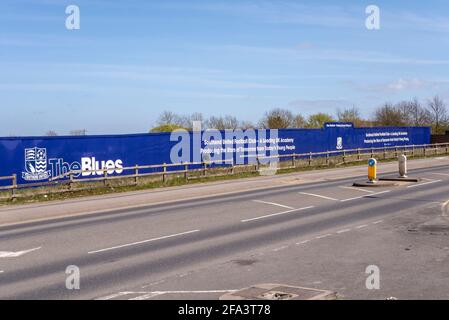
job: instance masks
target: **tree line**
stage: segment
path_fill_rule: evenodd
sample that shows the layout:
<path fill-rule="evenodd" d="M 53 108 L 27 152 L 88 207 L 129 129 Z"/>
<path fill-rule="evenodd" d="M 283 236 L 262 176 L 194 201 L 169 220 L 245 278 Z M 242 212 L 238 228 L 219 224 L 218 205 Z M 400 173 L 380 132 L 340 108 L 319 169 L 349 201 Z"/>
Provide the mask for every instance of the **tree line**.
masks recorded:
<path fill-rule="evenodd" d="M 359 108 L 354 106 L 346 109 L 338 109 L 334 115 L 332 114 L 320 112 L 312 114 L 307 117 L 283 108 L 275 108 L 267 111 L 257 123 L 252 123 L 248 121 L 242 121 L 232 115 L 204 117 L 202 113 L 194 113 L 190 115 L 181 115 L 168 111 L 164 111 L 159 117 L 155 125 L 149 132 L 170 132 L 177 129 L 181 129 L 192 130 L 192 125 L 193 121 L 201 121 L 203 129 L 215 129 L 219 130 L 232 129 L 241 129 L 245 130 L 251 128 L 272 129 L 295 128 L 322 128 L 326 122 L 352 122 L 356 127 L 391 126 L 431 126 L 433 134 L 444 134 L 449 128 L 449 115 L 446 104 L 439 96 L 436 96 L 424 103 L 420 102 L 417 98 L 407 101 L 401 101 L 395 104 L 388 102 L 376 108 L 370 117 L 364 117 Z"/>
<path fill-rule="evenodd" d="M 307 117 L 284 108 L 275 108 L 268 111 L 255 123 L 248 121 L 243 121 L 232 115 L 204 117 L 202 113 L 193 113 L 189 115 L 180 115 L 170 111 L 162 112 L 149 132 L 170 132 L 177 129 L 192 130 L 193 121 L 201 121 L 203 129 L 215 129 L 219 130 L 234 129 L 259 129 L 308 128 L 322 128 L 326 122 L 352 122 L 356 127 L 391 126 L 431 126 L 433 134 L 443 134 L 449 130 L 449 112 L 443 98 L 436 96 L 423 103 L 416 98 L 396 103 L 387 102 L 376 108 L 372 114 L 365 118 L 359 108 L 354 106 L 344 109 L 339 109 L 333 114 L 319 112 L 312 114 Z M 87 129 L 71 130 L 69 134 L 78 136 L 87 134 Z M 48 136 L 56 136 L 59 134 L 52 129 L 44 133 Z"/>

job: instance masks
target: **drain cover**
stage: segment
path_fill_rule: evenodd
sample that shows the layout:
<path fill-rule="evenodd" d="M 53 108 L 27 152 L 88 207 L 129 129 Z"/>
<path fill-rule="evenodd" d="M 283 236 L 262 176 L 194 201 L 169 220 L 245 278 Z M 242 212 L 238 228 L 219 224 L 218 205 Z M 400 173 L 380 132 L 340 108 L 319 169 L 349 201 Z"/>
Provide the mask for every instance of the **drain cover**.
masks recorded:
<path fill-rule="evenodd" d="M 257 298 L 269 300 L 290 300 L 298 296 L 296 295 L 278 291 L 269 291 L 267 292 L 266 292 L 257 297 Z"/>
<path fill-rule="evenodd" d="M 316 289 L 278 284 L 259 284 L 246 288 L 245 288 L 238 291 L 226 294 L 220 297 L 220 300 L 333 300 L 337 298 L 336 293 L 331 291 Z"/>

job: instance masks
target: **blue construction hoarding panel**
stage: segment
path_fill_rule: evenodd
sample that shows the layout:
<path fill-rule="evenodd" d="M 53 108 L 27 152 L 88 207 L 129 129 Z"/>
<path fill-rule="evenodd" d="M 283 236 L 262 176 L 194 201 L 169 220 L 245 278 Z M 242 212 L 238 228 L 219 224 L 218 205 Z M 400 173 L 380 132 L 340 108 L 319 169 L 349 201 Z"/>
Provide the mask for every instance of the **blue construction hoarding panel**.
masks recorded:
<path fill-rule="evenodd" d="M 207 154 L 206 159 L 214 160 L 225 159 L 233 159 L 234 163 L 245 163 L 254 161 L 256 155 L 288 154 L 389 146 L 418 145 L 430 143 L 430 127 L 356 128 L 346 123 L 330 123 L 322 129 L 283 129 L 276 131 L 255 130 L 237 133 L 219 131 L 191 133 L 183 132 L 173 136 L 169 133 L 161 133 L 126 135 L 61 137 L 10 137 L 0 138 L 0 176 L 7 176 L 17 174 L 19 184 L 45 182 L 70 170 L 100 170 L 94 173 L 84 172 L 80 177 L 89 178 L 102 175 L 101 168 L 107 168 L 110 175 L 131 174 L 131 171 L 123 172 L 122 168 L 140 165 L 162 164 L 182 161 L 193 162 L 201 161 L 201 154 Z"/>

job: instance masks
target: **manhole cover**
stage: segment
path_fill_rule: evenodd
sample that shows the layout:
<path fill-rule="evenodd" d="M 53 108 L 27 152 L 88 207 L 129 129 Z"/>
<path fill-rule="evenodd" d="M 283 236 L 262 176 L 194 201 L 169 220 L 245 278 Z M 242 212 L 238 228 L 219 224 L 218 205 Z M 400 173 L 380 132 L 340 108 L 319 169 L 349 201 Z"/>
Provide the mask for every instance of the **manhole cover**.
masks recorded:
<path fill-rule="evenodd" d="M 220 300 L 333 300 L 337 298 L 336 293 L 331 291 L 309 288 L 277 284 L 259 284 L 238 291 L 226 294 L 220 297 Z"/>
<path fill-rule="evenodd" d="M 278 291 L 268 291 L 257 297 L 259 298 L 269 300 L 290 300 L 298 296 L 296 295 Z"/>

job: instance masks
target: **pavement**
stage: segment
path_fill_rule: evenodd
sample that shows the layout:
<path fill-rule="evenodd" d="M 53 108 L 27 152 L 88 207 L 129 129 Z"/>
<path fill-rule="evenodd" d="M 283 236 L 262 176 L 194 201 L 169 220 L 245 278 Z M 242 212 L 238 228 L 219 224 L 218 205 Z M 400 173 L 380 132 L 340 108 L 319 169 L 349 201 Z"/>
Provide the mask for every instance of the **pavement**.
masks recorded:
<path fill-rule="evenodd" d="M 353 182 L 366 173 L 366 166 L 242 180 L 170 189 L 168 193 L 179 196 L 176 201 L 160 190 L 26 206 L 1 208 L 0 247 L 0 299 L 217 299 L 224 294 L 261 283 L 273 283 L 335 291 L 341 299 L 385 299 L 391 297 L 402 299 L 449 299 L 449 219 L 448 215 L 449 185 L 449 158 L 409 161 L 410 174 L 423 179 L 417 183 L 403 183 L 399 186 L 370 189 L 352 187 Z M 380 270 L 380 286 L 378 290 L 368 290 L 366 267 L 375 265 Z M 67 281 L 71 279 L 71 270 L 79 270 L 80 288 L 72 290 L 67 288 Z M 117 203 L 127 203 L 133 199 L 146 199 L 146 205 L 135 207 L 119 207 Z M 387 175 L 396 171 L 397 164 L 382 164 L 380 171 Z M 95 212 L 107 204 L 110 211 Z M 68 213 L 68 217 L 51 219 Z M 207 196 L 198 194 L 197 187 Z"/>

